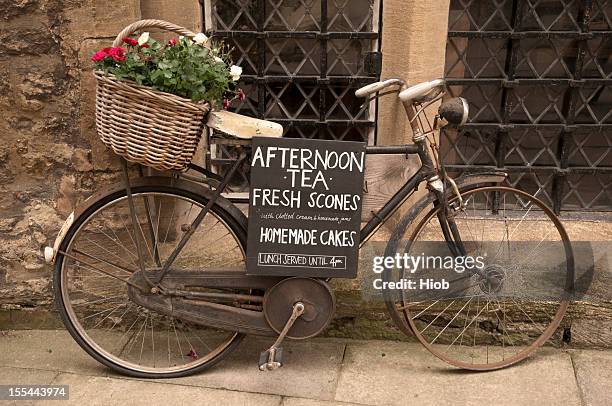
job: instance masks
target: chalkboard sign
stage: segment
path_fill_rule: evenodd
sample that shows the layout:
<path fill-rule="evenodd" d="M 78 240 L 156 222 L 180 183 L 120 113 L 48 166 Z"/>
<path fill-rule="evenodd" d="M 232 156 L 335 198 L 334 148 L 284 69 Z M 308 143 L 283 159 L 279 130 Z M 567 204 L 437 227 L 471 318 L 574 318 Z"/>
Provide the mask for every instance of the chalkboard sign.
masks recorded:
<path fill-rule="evenodd" d="M 356 142 L 292 139 L 277 139 L 260 137 L 253 139 L 252 151 L 247 259 L 247 273 L 261 275 L 355 278 L 357 269 L 363 185 L 365 165 L 365 144 Z"/>

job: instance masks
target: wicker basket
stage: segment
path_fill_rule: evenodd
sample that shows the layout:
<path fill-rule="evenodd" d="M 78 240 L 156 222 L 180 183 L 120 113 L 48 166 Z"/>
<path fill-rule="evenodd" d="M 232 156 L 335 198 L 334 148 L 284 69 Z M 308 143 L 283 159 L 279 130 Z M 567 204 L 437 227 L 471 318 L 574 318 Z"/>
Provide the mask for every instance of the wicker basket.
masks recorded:
<path fill-rule="evenodd" d="M 205 127 L 205 117 L 210 109 L 209 103 L 195 103 L 188 99 L 135 84 L 128 81 L 119 81 L 113 76 L 100 71 L 94 71 L 97 80 L 96 103 L 96 123 L 97 131 L 103 143 L 125 159 L 160 170 L 184 170 L 191 161 Z M 113 46 L 119 46 L 124 38 L 139 30 L 146 28 L 162 28 L 192 38 L 195 34 L 185 28 L 159 20 L 142 20 L 128 26 L 114 39 Z"/>

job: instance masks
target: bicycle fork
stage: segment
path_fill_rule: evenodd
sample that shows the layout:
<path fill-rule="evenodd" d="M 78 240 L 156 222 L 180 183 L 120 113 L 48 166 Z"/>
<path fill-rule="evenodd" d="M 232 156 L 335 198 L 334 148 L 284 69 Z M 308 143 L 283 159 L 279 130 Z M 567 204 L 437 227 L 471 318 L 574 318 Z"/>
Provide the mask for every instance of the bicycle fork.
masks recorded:
<path fill-rule="evenodd" d="M 465 256 L 467 253 L 455 221 L 455 214 L 452 208 L 449 207 L 444 188 L 444 182 L 437 174 L 428 180 L 428 187 L 442 206 L 442 210 L 438 211 L 437 216 L 445 239 L 449 249 L 454 256 Z M 458 198 L 459 209 L 461 209 L 463 205 L 462 199 L 456 186 L 453 184 L 453 188 Z"/>

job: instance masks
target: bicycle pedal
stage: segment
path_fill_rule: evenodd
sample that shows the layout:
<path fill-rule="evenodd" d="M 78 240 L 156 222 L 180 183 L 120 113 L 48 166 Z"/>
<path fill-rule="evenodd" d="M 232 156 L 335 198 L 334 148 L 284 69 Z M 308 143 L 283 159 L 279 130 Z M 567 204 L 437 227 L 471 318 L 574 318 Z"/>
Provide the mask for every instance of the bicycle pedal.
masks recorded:
<path fill-rule="evenodd" d="M 283 356 L 283 351 L 281 346 L 277 348 L 271 348 L 261 353 L 260 354 L 258 366 L 260 371 L 271 371 L 279 368 L 283 366 L 282 360 Z"/>

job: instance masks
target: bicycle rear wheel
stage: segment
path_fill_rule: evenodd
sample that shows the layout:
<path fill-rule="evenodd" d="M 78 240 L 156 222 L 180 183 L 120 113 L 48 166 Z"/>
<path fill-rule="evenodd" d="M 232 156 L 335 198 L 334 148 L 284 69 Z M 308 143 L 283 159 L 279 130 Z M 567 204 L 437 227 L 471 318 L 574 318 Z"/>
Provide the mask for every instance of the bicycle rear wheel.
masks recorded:
<path fill-rule="evenodd" d="M 469 370 L 491 370 L 506 367 L 526 358 L 554 334 L 566 311 L 574 277 L 574 260 L 568 236 L 556 215 L 540 200 L 522 191 L 507 187 L 494 186 L 479 188 L 462 193 L 463 207 L 459 209 L 460 203 L 456 197 L 448 203 L 456 214 L 455 223 L 465 248 L 465 256 L 454 253 L 454 246 L 449 247 L 438 216 L 443 207 L 435 207 L 425 215 L 411 234 L 404 236 L 395 249 L 397 254 L 423 258 L 422 266 L 418 269 L 407 267 L 384 271 L 385 282 L 414 281 L 414 286 L 390 293 L 392 309 L 397 312 L 405 331 L 410 330 L 427 349 L 439 358 L 452 365 Z M 469 266 L 465 262 L 468 257 L 474 258 L 474 264 Z"/>
<path fill-rule="evenodd" d="M 145 270 L 152 275 L 159 270 L 193 220 L 208 201 L 206 197 L 185 189 L 168 186 L 134 186 L 132 190 L 137 222 L 132 224 L 126 192 L 122 190 L 102 197 L 77 218 L 60 246 L 54 274 L 54 285 L 57 306 L 67 329 L 80 346 L 99 362 L 123 374 L 148 378 L 168 378 L 185 376 L 205 369 L 217 363 L 237 346 L 242 338 L 242 334 L 198 325 L 150 310 L 133 302 L 128 292 L 128 282 L 135 272 L 139 272 L 137 240 L 140 239 Z M 244 270 L 246 239 L 245 220 L 215 204 L 172 265 L 172 270 L 195 270 L 200 273 L 210 268 Z M 229 292 L 225 289 L 213 292 Z M 237 290 L 230 290 L 235 293 L 244 293 Z M 209 300 L 220 302 L 227 299 Z"/>

